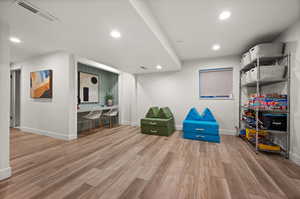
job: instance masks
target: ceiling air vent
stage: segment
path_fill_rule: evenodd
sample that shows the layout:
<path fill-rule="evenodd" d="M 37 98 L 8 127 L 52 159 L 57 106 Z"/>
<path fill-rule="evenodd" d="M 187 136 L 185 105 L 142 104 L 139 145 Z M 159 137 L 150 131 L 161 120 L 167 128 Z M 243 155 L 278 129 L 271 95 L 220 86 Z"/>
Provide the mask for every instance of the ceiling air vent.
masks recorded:
<path fill-rule="evenodd" d="M 141 69 L 145 70 L 149 69 L 148 68 L 144 66 L 140 66 Z"/>
<path fill-rule="evenodd" d="M 35 14 L 38 13 L 38 10 L 33 7 L 33 6 L 28 3 L 24 1 L 18 1 L 17 4 L 22 7 L 26 9 Z"/>
<path fill-rule="evenodd" d="M 19 6 L 34 14 L 39 16 L 49 21 L 56 21 L 59 19 L 57 18 L 56 17 L 52 15 L 48 12 L 44 10 L 43 10 L 29 2 L 30 1 L 22 0 L 17 0 L 16 3 Z"/>

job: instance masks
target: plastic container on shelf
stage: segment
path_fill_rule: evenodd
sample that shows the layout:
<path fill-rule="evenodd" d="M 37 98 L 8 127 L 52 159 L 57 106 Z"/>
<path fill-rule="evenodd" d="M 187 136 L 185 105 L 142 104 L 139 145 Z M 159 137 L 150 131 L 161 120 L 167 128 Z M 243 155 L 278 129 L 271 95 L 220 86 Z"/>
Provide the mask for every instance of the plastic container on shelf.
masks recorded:
<path fill-rule="evenodd" d="M 240 131 L 240 135 L 242 136 L 246 136 L 246 131 L 247 130 L 243 129 L 241 130 Z"/>
<path fill-rule="evenodd" d="M 242 55 L 241 64 L 242 68 L 243 68 L 251 63 L 251 57 L 250 52 L 247 52 Z"/>
<path fill-rule="evenodd" d="M 266 142 L 262 143 L 259 143 L 258 146 L 259 149 L 265 151 L 272 151 L 277 152 L 281 151 L 281 147 L 278 145 L 271 142 L 264 141 Z"/>
<path fill-rule="evenodd" d="M 243 85 L 247 84 L 246 75 L 247 77 L 247 71 L 245 74 L 244 72 L 241 76 L 241 84 Z"/>
<path fill-rule="evenodd" d="M 256 68 L 252 68 L 249 72 L 248 70 L 248 79 L 247 77 L 248 83 L 252 83 L 256 81 L 257 81 L 257 75 Z"/>
<path fill-rule="evenodd" d="M 263 114 L 262 119 L 262 121 L 267 129 L 271 130 L 286 131 L 287 129 L 287 115 L 285 114 L 272 114 L 268 113 L 270 114 Z"/>
<path fill-rule="evenodd" d="M 241 82 L 243 86 L 244 85 L 252 82 L 251 81 L 250 71 L 246 71 L 248 72 L 243 73 L 241 78 Z"/>
<path fill-rule="evenodd" d="M 248 72 L 245 72 L 245 84 L 251 83 L 252 81 L 250 71 L 246 71 Z"/>
<path fill-rule="evenodd" d="M 270 65 L 268 66 L 261 66 L 260 69 L 260 81 L 277 81 L 285 79 L 286 67 L 282 65 Z M 249 79 L 250 82 L 254 82 L 257 81 L 258 75 L 257 76 L 258 68 L 254 68 L 250 70 L 249 73 L 247 80 Z"/>
<path fill-rule="evenodd" d="M 252 129 L 246 128 L 246 137 L 248 140 L 252 138 L 253 136 L 254 138 L 256 134 L 256 130 L 254 129 Z M 259 130 L 258 133 L 259 136 L 267 136 L 268 134 L 269 133 L 265 130 Z"/>
<path fill-rule="evenodd" d="M 257 59 L 258 58 L 267 58 L 281 56 L 283 53 L 283 43 L 264 43 L 255 46 L 249 50 L 251 58 L 251 61 L 253 61 Z"/>

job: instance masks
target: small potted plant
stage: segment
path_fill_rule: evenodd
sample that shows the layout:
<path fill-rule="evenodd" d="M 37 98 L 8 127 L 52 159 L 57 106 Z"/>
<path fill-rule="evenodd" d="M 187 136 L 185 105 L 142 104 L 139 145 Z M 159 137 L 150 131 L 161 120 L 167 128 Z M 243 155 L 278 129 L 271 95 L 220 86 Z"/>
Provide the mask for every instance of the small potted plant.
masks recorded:
<path fill-rule="evenodd" d="M 112 106 L 113 104 L 113 95 L 111 94 L 106 94 L 105 99 L 107 107 L 108 106 Z"/>

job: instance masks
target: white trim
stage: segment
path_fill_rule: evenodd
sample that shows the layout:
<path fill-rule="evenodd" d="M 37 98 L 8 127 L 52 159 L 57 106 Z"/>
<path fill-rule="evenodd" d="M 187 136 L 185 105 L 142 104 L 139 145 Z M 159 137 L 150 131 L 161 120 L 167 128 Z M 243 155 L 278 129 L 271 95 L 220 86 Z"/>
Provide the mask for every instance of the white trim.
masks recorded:
<path fill-rule="evenodd" d="M 11 167 L 7 167 L 9 168 L 0 169 L 0 180 L 3 180 L 10 177 L 12 172 L 11 171 Z"/>
<path fill-rule="evenodd" d="M 69 84 L 70 94 L 68 95 L 70 103 L 69 102 L 68 119 L 69 133 L 71 136 L 69 135 L 69 140 L 73 139 L 77 139 L 78 132 L 77 127 L 77 106 L 78 98 L 77 100 L 78 92 L 77 94 L 78 78 L 78 69 L 77 64 L 76 57 L 74 54 L 70 54 L 69 57 L 69 75 L 70 73 Z"/>
<path fill-rule="evenodd" d="M 133 124 L 129 121 L 121 121 L 121 124 L 124 125 L 130 125 Z"/>
<path fill-rule="evenodd" d="M 300 166 L 300 155 L 295 153 L 290 152 L 290 160 L 294 162 L 295 163 Z"/>
<path fill-rule="evenodd" d="M 69 135 L 68 137 L 68 141 L 74 140 L 78 138 L 78 136 L 76 135 Z"/>
<path fill-rule="evenodd" d="M 130 3 L 137 13 L 142 19 L 152 32 L 154 35 L 159 41 L 162 46 L 167 52 L 173 61 L 176 65 L 176 69 L 174 70 L 180 70 L 182 67 L 182 63 L 171 44 L 167 36 L 165 35 L 160 26 L 153 15 L 146 2 L 138 0 L 129 0 Z"/>
<path fill-rule="evenodd" d="M 131 126 L 139 126 L 137 127 L 141 126 L 136 122 L 131 122 Z"/>
<path fill-rule="evenodd" d="M 22 131 L 36 134 L 52 137 L 57 139 L 68 140 L 66 141 L 77 139 L 77 135 L 63 135 L 61 134 L 56 132 L 52 132 L 44 130 L 37 129 L 25 127 L 20 127 L 20 128 Z"/>
<path fill-rule="evenodd" d="M 182 130 L 182 125 L 175 125 L 176 130 Z"/>
<path fill-rule="evenodd" d="M 10 71 L 21 70 L 22 70 L 22 66 L 21 65 L 17 65 L 13 64 L 10 66 Z"/>
<path fill-rule="evenodd" d="M 236 131 L 235 130 L 223 129 L 219 129 L 220 134 L 223 135 L 235 135 Z M 176 130 L 182 130 L 182 125 L 176 125 Z"/>
<path fill-rule="evenodd" d="M 223 135 L 235 135 L 236 134 L 236 130 L 228 129 L 219 129 L 220 134 Z"/>
<path fill-rule="evenodd" d="M 208 97 L 207 98 L 203 96 L 201 96 L 199 98 L 199 100 L 235 100 L 233 97 L 232 93 L 230 97 L 210 97 L 212 98 Z"/>
<path fill-rule="evenodd" d="M 109 71 L 113 73 L 119 74 L 122 72 L 114 68 L 100 63 L 84 58 L 78 58 L 76 62 L 77 65 L 79 63 L 77 62 L 84 64 L 94 67 L 107 71 Z"/>

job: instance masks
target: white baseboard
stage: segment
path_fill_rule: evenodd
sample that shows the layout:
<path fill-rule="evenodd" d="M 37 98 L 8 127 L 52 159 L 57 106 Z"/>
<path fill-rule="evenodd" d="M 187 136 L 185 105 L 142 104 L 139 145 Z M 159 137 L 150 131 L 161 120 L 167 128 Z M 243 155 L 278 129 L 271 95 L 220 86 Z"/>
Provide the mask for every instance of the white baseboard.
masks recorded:
<path fill-rule="evenodd" d="M 0 169 L 0 180 L 3 180 L 10 177 L 11 175 L 11 167 L 7 167 L 9 168 Z"/>
<path fill-rule="evenodd" d="M 22 131 L 36 134 L 52 137 L 57 139 L 68 140 L 66 141 L 77 139 L 77 135 L 63 135 L 59 133 L 43 130 L 31 128 L 25 127 L 20 127 L 20 128 Z"/>
<path fill-rule="evenodd" d="M 131 122 L 129 121 L 121 121 L 121 124 L 124 125 L 131 125 Z"/>
<path fill-rule="evenodd" d="M 295 163 L 300 166 L 300 155 L 295 153 L 290 152 L 290 160 L 294 162 Z"/>
<path fill-rule="evenodd" d="M 141 126 L 136 122 L 131 122 L 131 126 Z"/>
<path fill-rule="evenodd" d="M 78 138 L 77 135 L 68 135 L 68 139 L 67 140 L 69 141 L 74 140 Z"/>
<path fill-rule="evenodd" d="M 220 134 L 223 135 L 236 135 L 236 130 L 224 129 L 219 129 Z"/>
<path fill-rule="evenodd" d="M 223 129 L 219 129 L 220 134 L 223 135 L 235 135 L 236 133 L 236 131 L 235 130 Z M 182 125 L 176 125 L 176 130 L 182 130 Z"/>
<path fill-rule="evenodd" d="M 175 125 L 176 130 L 181 131 L 182 129 L 182 125 Z"/>

